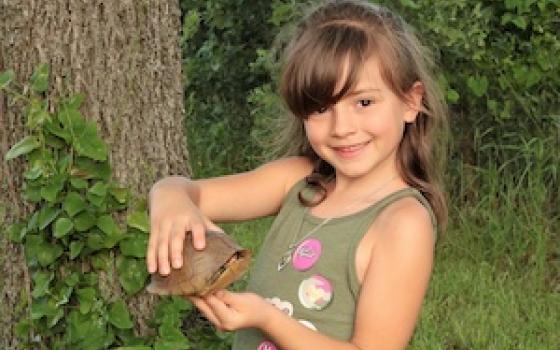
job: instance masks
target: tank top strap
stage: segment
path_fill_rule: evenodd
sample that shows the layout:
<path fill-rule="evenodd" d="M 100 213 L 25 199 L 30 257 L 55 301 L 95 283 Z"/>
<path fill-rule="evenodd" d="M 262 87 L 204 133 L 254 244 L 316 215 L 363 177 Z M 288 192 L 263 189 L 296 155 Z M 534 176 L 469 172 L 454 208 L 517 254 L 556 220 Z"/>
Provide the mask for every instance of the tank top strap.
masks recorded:
<path fill-rule="evenodd" d="M 434 237 L 437 240 L 437 224 L 435 215 L 427 199 L 423 196 L 421 192 L 416 189 L 411 187 L 407 187 L 396 191 L 388 195 L 361 212 L 359 223 L 358 234 L 351 237 L 350 247 L 347 258 L 348 274 L 350 288 L 355 298 L 358 298 L 360 288 L 360 284 L 355 267 L 355 256 L 357 248 L 363 237 L 368 231 L 370 227 L 377 217 L 385 208 L 403 198 L 412 197 L 418 200 L 428 211 L 432 222 Z"/>

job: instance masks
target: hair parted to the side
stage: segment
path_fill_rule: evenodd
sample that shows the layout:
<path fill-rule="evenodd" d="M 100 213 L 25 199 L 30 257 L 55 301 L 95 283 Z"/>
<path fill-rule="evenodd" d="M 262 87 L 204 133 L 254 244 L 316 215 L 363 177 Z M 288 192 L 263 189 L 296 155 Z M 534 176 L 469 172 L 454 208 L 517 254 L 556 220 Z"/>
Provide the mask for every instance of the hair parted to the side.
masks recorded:
<path fill-rule="evenodd" d="M 447 128 L 447 109 L 441 93 L 433 76 L 433 62 L 429 54 L 403 19 L 385 7 L 358 0 L 328 0 L 313 8 L 296 27 L 291 40 L 284 52 L 279 90 L 284 102 L 292 115 L 290 128 L 284 129 L 290 134 L 286 139 L 298 148 L 294 153 L 309 157 L 315 164 L 314 173 L 308 177 L 308 184 L 321 188 L 321 180 L 334 176 L 334 169 L 314 152 L 308 142 L 303 127 L 303 121 L 313 112 L 336 103 L 354 88 L 365 61 L 374 55 L 378 60 L 382 78 L 396 96 L 405 101 L 407 94 L 415 82 L 420 82 L 424 88 L 421 111 L 414 122 L 406 124 L 403 137 L 397 152 L 397 166 L 401 176 L 411 186 L 422 192 L 434 210 L 440 231 L 445 228 L 447 216 L 447 207 L 440 176 L 445 155 Z M 348 62 L 349 71 L 339 92 L 334 90 L 342 74 L 344 62 Z M 313 205 L 308 201 L 303 201 L 307 205 Z"/>

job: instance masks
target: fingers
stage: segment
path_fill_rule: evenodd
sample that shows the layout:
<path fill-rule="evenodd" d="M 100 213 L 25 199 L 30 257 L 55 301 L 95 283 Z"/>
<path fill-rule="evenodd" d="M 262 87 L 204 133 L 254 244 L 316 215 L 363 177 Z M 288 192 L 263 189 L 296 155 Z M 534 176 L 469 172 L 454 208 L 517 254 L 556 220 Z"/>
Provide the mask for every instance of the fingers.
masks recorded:
<path fill-rule="evenodd" d="M 221 323 L 214 313 L 212 309 L 207 303 L 204 299 L 197 297 L 188 297 L 188 298 L 200 311 L 212 324 L 214 324 L 217 328 L 222 329 Z"/>
<path fill-rule="evenodd" d="M 178 269 L 182 267 L 183 263 L 183 249 L 185 236 L 186 232 L 186 228 L 181 226 L 181 227 L 174 226 L 171 235 L 170 247 L 169 248 L 171 252 L 171 261 L 173 268 Z"/>
<path fill-rule="evenodd" d="M 196 223 L 191 226 L 192 237 L 193 241 L 193 245 L 195 249 L 200 250 L 204 249 L 205 245 L 205 237 L 206 229 L 204 224 L 202 223 Z"/>
<path fill-rule="evenodd" d="M 149 239 L 148 243 L 146 260 L 148 272 L 151 273 L 155 273 L 157 270 L 157 262 L 156 258 L 157 254 L 156 253 L 157 245 L 158 229 L 151 223 Z"/>
<path fill-rule="evenodd" d="M 168 222 L 164 222 L 162 226 L 159 233 L 159 238 L 157 244 L 157 253 L 158 269 L 159 273 L 163 275 L 167 275 L 170 273 L 169 254 L 169 238 L 172 227 L 172 223 Z"/>

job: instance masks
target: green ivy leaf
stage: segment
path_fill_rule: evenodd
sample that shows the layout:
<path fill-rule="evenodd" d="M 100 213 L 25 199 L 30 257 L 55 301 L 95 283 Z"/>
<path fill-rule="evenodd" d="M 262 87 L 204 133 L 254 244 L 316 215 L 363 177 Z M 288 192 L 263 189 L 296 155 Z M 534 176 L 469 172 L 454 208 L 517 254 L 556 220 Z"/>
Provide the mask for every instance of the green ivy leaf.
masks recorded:
<path fill-rule="evenodd" d="M 71 274 L 64 279 L 64 283 L 68 286 L 73 287 L 77 285 L 80 279 L 80 274 L 79 274 L 76 272 L 72 272 Z"/>
<path fill-rule="evenodd" d="M 43 166 L 44 165 L 39 162 L 35 162 L 32 167 L 29 169 L 23 174 L 25 179 L 30 180 L 35 180 L 39 178 L 43 173 Z"/>
<path fill-rule="evenodd" d="M 43 100 L 32 96 L 30 104 L 26 112 L 27 120 L 26 124 L 27 128 L 31 129 L 35 129 L 40 126 L 51 120 L 51 115 L 46 111 L 47 103 Z"/>
<path fill-rule="evenodd" d="M 43 230 L 60 214 L 61 210 L 55 207 L 49 206 L 44 206 L 39 210 L 38 217 L 38 226 L 40 230 Z"/>
<path fill-rule="evenodd" d="M 0 74 L 0 90 L 4 89 L 9 86 L 9 85 L 14 79 L 15 74 L 13 69 L 10 69 L 5 71 Z"/>
<path fill-rule="evenodd" d="M 34 287 L 32 293 L 33 298 L 38 298 L 43 296 L 47 294 L 51 282 L 54 278 L 54 274 L 51 270 L 51 272 L 36 271 L 32 276 L 33 282 Z"/>
<path fill-rule="evenodd" d="M 133 327 L 133 325 L 127 306 L 123 300 L 119 300 L 112 304 L 109 313 L 109 322 L 119 329 L 129 329 Z"/>
<path fill-rule="evenodd" d="M 30 79 L 31 83 L 31 87 L 33 91 L 40 93 L 46 91 L 48 87 L 49 72 L 49 68 L 47 64 L 40 64 L 35 70 Z"/>
<path fill-rule="evenodd" d="M 36 256 L 37 256 L 37 260 L 41 266 L 46 267 L 50 265 L 55 261 L 62 255 L 64 250 L 60 246 L 55 244 L 44 243 L 38 247 L 38 251 L 35 252 Z"/>
<path fill-rule="evenodd" d="M 481 97 L 485 95 L 487 91 L 488 85 L 488 81 L 486 77 L 484 76 L 480 77 L 476 77 L 470 76 L 467 81 L 468 86 L 473 92 L 477 97 Z"/>
<path fill-rule="evenodd" d="M 21 243 L 25 237 L 25 236 L 27 232 L 27 228 L 25 224 L 21 223 L 14 223 L 8 227 L 7 232 L 9 240 L 14 243 Z"/>
<path fill-rule="evenodd" d="M 62 286 L 58 291 L 56 298 L 56 304 L 54 305 L 59 306 L 66 305 L 69 301 L 73 291 L 73 287 L 69 286 Z"/>
<path fill-rule="evenodd" d="M 114 349 L 116 350 L 153 350 L 153 348 L 152 347 L 144 346 L 127 346 L 123 347 L 118 347 Z"/>
<path fill-rule="evenodd" d="M 100 234 L 101 233 L 96 232 L 88 234 L 87 239 L 87 247 L 91 249 L 92 251 L 96 251 L 105 248 L 106 244 L 105 243 L 105 237 L 104 237 Z"/>
<path fill-rule="evenodd" d="M 148 274 L 147 270 L 145 266 L 145 262 L 142 260 L 121 256 L 117 256 L 117 269 L 119 276 L 119 280 L 124 290 L 130 295 L 134 294 L 141 290 L 144 287 Z"/>
<path fill-rule="evenodd" d="M 121 204 L 125 204 L 127 202 L 129 194 L 128 189 L 115 186 L 113 186 L 113 185 L 109 187 L 109 192 L 117 202 Z"/>
<path fill-rule="evenodd" d="M 146 254 L 147 247 L 148 241 L 148 235 L 143 233 L 134 236 L 123 239 L 119 244 L 120 250 L 123 255 L 128 256 L 139 258 L 144 258 Z"/>
<path fill-rule="evenodd" d="M 5 156 L 5 160 L 11 160 L 20 156 L 27 154 L 40 146 L 40 143 L 37 137 L 29 135 L 25 137 L 9 149 Z"/>
<path fill-rule="evenodd" d="M 70 181 L 71 185 L 76 189 L 83 189 L 87 188 L 88 184 L 88 181 L 80 178 L 72 177 L 71 176 Z"/>
<path fill-rule="evenodd" d="M 74 225 L 77 231 L 82 232 L 86 231 L 92 228 L 96 223 L 96 218 L 91 214 L 87 211 L 84 211 L 74 217 Z"/>
<path fill-rule="evenodd" d="M 46 200 L 51 203 L 55 202 L 60 191 L 63 189 L 66 182 L 66 176 L 62 174 L 54 176 L 50 179 L 49 183 L 41 188 L 41 196 Z"/>
<path fill-rule="evenodd" d="M 98 315 L 85 315 L 75 311 L 71 311 L 67 317 L 67 327 L 65 337 L 72 344 L 67 348 L 90 350 L 97 350 L 109 348 L 109 346 L 114 342 L 114 334 L 107 329 L 106 320 Z"/>
<path fill-rule="evenodd" d="M 86 122 L 86 124 L 81 130 L 77 131 L 75 136 L 73 140 L 73 144 L 78 154 L 99 161 L 103 161 L 107 160 L 107 147 L 104 141 L 98 136 L 96 123 L 90 122 Z"/>
<path fill-rule="evenodd" d="M 83 241 L 72 241 L 70 244 L 70 254 L 69 256 L 71 260 L 75 259 L 81 252 L 85 244 Z"/>
<path fill-rule="evenodd" d="M 26 185 L 25 183 L 25 188 L 23 193 L 22 195 L 24 200 L 31 203 L 37 203 L 41 201 L 41 187 L 39 186 L 34 186 L 28 183 Z"/>
<path fill-rule="evenodd" d="M 135 211 L 133 212 L 127 216 L 127 225 L 142 231 L 143 232 L 148 233 L 149 231 L 149 219 L 147 213 L 144 211 Z"/>
<path fill-rule="evenodd" d="M 61 238 L 67 235 L 73 230 L 74 226 L 71 220 L 67 218 L 60 218 L 55 222 L 54 226 L 54 230 L 53 233 L 54 237 L 59 238 Z"/>
<path fill-rule="evenodd" d="M 107 183 L 100 181 L 98 181 L 88 190 L 88 194 L 89 193 L 102 197 L 106 196 L 109 185 Z"/>
<path fill-rule="evenodd" d="M 104 215 L 99 217 L 97 221 L 97 226 L 101 231 L 105 233 L 106 237 L 104 246 L 107 248 L 111 248 L 121 240 L 125 237 L 124 236 L 121 230 L 117 225 L 112 217 L 108 215 Z"/>
<path fill-rule="evenodd" d="M 18 338 L 25 340 L 28 339 L 30 330 L 31 330 L 32 325 L 30 320 L 24 318 L 17 322 L 14 328 L 14 332 Z"/>
<path fill-rule="evenodd" d="M 81 195 L 75 192 L 69 192 L 66 197 L 63 203 L 63 208 L 70 217 L 74 217 L 77 214 L 83 211 L 87 206 L 86 202 Z"/>
<path fill-rule="evenodd" d="M 81 288 L 83 289 L 78 289 L 76 292 L 78 300 L 80 313 L 85 314 L 89 313 L 93 306 L 96 300 L 96 290 L 92 288 Z"/>
<path fill-rule="evenodd" d="M 52 119 L 46 121 L 44 125 L 45 128 L 49 133 L 62 139 L 68 143 L 71 141 L 71 135 L 69 131 L 65 129 L 63 129 L 58 121 L 59 120 L 54 120 L 54 118 L 50 118 Z"/>
<path fill-rule="evenodd" d="M 109 181 L 111 176 L 111 169 L 108 162 L 101 162 L 95 161 L 91 159 L 83 157 L 78 157 L 75 161 L 74 166 L 71 170 L 71 175 L 79 177 L 85 179 L 95 179 L 93 178 Z"/>

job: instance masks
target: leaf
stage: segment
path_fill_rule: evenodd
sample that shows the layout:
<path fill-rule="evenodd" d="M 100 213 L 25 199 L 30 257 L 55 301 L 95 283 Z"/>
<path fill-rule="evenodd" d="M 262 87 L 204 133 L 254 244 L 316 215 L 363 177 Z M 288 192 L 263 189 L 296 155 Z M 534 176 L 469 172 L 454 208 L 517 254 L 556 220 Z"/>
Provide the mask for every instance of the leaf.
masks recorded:
<path fill-rule="evenodd" d="M 54 118 L 50 118 L 52 119 L 46 121 L 44 125 L 44 127 L 49 133 L 58 137 L 62 139 L 68 143 L 71 139 L 71 135 L 69 131 L 62 128 L 59 122 L 54 120 Z"/>
<path fill-rule="evenodd" d="M 63 253 L 63 249 L 59 245 L 53 244 L 45 243 L 40 246 L 38 253 L 36 251 L 38 261 L 41 266 L 45 267 L 50 265 L 60 257 Z"/>
<path fill-rule="evenodd" d="M 74 217 L 77 214 L 83 211 L 87 206 L 86 202 L 81 195 L 75 192 L 69 192 L 66 197 L 63 203 L 63 208 L 70 217 Z"/>
<path fill-rule="evenodd" d="M 402 6 L 414 9 L 418 9 L 421 7 L 418 4 L 411 0 L 400 0 L 401 5 L 404 5 Z"/>
<path fill-rule="evenodd" d="M 148 273 L 145 266 L 145 262 L 142 260 L 120 256 L 117 256 L 117 268 L 119 280 L 124 290 L 130 295 L 134 294 L 141 290 L 144 286 L 147 278 L 148 277 Z"/>
<path fill-rule="evenodd" d="M 50 283 L 54 278 L 54 272 L 45 272 L 39 271 L 34 273 L 32 277 L 33 281 L 33 289 L 32 294 L 33 298 L 38 298 L 47 294 L 49 287 Z"/>
<path fill-rule="evenodd" d="M 87 239 L 87 247 L 94 251 L 96 251 L 105 248 L 105 239 L 100 233 L 96 232 L 88 234 Z"/>
<path fill-rule="evenodd" d="M 112 304 L 109 313 L 109 319 L 108 317 L 109 322 L 119 329 L 129 329 L 133 327 L 133 325 L 127 306 L 123 300 L 119 300 Z"/>
<path fill-rule="evenodd" d="M 35 129 L 40 126 L 42 126 L 46 122 L 51 120 L 50 114 L 46 111 L 47 105 L 44 101 L 36 97 L 32 97 L 28 108 L 26 111 L 27 121 L 26 126 L 30 129 Z"/>
<path fill-rule="evenodd" d="M 77 177 L 85 179 L 92 179 L 94 178 L 109 181 L 111 174 L 111 169 L 108 162 L 101 162 L 95 161 L 91 159 L 83 157 L 78 157 L 75 161 L 74 166 L 71 170 L 71 175 Z"/>
<path fill-rule="evenodd" d="M 61 306 L 66 304 L 70 301 L 70 297 L 73 291 L 73 287 L 69 286 L 62 286 L 59 290 L 56 297 L 56 306 Z"/>
<path fill-rule="evenodd" d="M 14 332 L 18 338 L 22 339 L 23 340 L 27 340 L 29 336 L 29 334 L 31 327 L 31 321 L 27 319 L 24 318 L 17 322 L 14 328 Z"/>
<path fill-rule="evenodd" d="M 108 215 L 104 215 L 99 217 L 96 224 L 99 229 L 106 234 L 105 244 L 105 248 L 111 248 L 117 243 L 124 238 L 124 236 L 121 230 L 117 225 L 112 217 Z"/>
<path fill-rule="evenodd" d="M 33 91 L 40 93 L 46 91 L 48 87 L 49 72 L 49 68 L 47 64 L 40 64 L 35 70 L 30 79 L 31 83 L 31 87 Z"/>
<path fill-rule="evenodd" d="M 486 77 L 484 76 L 480 77 L 476 77 L 470 76 L 467 81 L 468 86 L 473 92 L 477 97 L 481 97 L 485 94 L 486 94 L 488 86 L 488 81 Z"/>
<path fill-rule="evenodd" d="M 83 189 L 87 188 L 88 184 L 88 181 L 80 178 L 72 177 L 71 176 L 70 181 L 71 185 L 76 189 Z"/>
<path fill-rule="evenodd" d="M 82 232 L 86 231 L 93 227 L 96 223 L 96 218 L 91 214 L 88 211 L 84 211 L 79 214 L 75 217 L 74 218 L 74 225 L 77 231 Z"/>
<path fill-rule="evenodd" d="M 10 69 L 5 71 L 0 74 L 0 90 L 4 89 L 9 86 L 9 84 L 13 81 L 15 74 L 13 69 Z"/>
<path fill-rule="evenodd" d="M 21 223 L 14 223 L 8 227 L 7 232 L 9 240 L 14 243 L 21 243 L 27 232 L 27 228 L 25 224 Z"/>
<path fill-rule="evenodd" d="M 57 208 L 49 206 L 45 206 L 40 209 L 38 216 L 38 226 L 40 230 L 43 230 L 60 214 L 61 210 Z"/>
<path fill-rule="evenodd" d="M 49 202 L 53 203 L 55 202 L 60 191 L 63 189 L 67 179 L 64 174 L 60 174 L 49 178 L 50 182 L 45 186 L 41 187 L 41 194 L 42 198 L 43 198 Z"/>
<path fill-rule="evenodd" d="M 78 289 L 76 292 L 78 300 L 80 313 L 85 314 L 89 313 L 93 306 L 96 300 L 96 293 L 95 289 L 91 288 L 81 288 L 83 289 Z"/>
<path fill-rule="evenodd" d="M 67 218 L 59 218 L 55 223 L 54 227 L 53 236 L 57 238 L 61 238 L 67 235 L 73 230 L 74 226 L 71 220 Z"/>
<path fill-rule="evenodd" d="M 5 160 L 10 160 L 19 157 L 19 156 L 27 154 L 40 146 L 39 140 L 34 136 L 29 135 L 25 137 L 9 149 L 5 156 Z"/>
<path fill-rule="evenodd" d="M 148 242 L 148 235 L 143 233 L 135 236 L 126 238 L 119 243 L 120 250 L 123 255 L 128 256 L 139 258 L 144 258 L 146 255 L 147 246 Z"/>
<path fill-rule="evenodd" d="M 80 275 L 76 272 L 72 272 L 66 279 L 65 277 L 64 283 L 68 286 L 73 287 L 78 284 L 80 277 Z"/>
<path fill-rule="evenodd" d="M 128 189 L 115 186 L 110 186 L 109 189 L 109 193 L 114 197 L 117 202 L 121 204 L 125 204 L 127 201 L 129 194 Z"/>
<path fill-rule="evenodd" d="M 101 197 L 106 196 L 109 185 L 108 184 L 101 181 L 97 181 L 87 192 Z"/>
<path fill-rule="evenodd" d="M 75 259 L 81 252 L 85 244 L 83 241 L 74 241 L 70 243 L 70 254 L 69 256 L 71 260 Z"/>
<path fill-rule="evenodd" d="M 23 174 L 24 176 L 27 180 L 35 180 L 39 178 L 43 173 L 43 166 L 41 163 L 37 162 L 29 169 Z"/>
<path fill-rule="evenodd" d="M 78 154 L 99 161 L 103 161 L 107 160 L 107 147 L 105 143 L 98 135 L 96 124 L 92 122 L 87 122 L 83 129 L 77 131 L 75 136 L 73 140 L 73 144 Z"/>
<path fill-rule="evenodd" d="M 127 216 L 127 225 L 142 231 L 143 232 L 148 233 L 149 231 L 149 219 L 146 211 L 135 211 L 133 212 Z"/>

